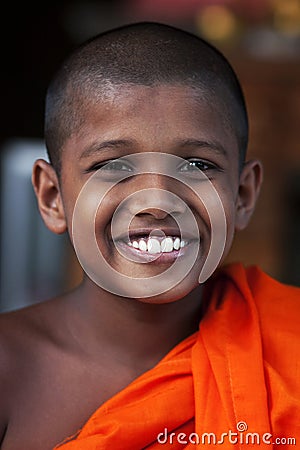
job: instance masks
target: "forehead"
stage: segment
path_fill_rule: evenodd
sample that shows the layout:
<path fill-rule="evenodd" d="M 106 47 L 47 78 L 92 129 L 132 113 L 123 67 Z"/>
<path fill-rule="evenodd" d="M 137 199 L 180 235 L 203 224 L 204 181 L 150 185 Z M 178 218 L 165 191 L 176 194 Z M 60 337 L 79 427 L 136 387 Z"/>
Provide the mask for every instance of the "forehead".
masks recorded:
<path fill-rule="evenodd" d="M 169 151 L 175 141 L 193 139 L 204 139 L 215 142 L 234 150 L 232 156 L 238 158 L 238 143 L 232 126 L 229 122 L 228 115 L 217 95 L 213 95 L 210 91 L 179 84 L 161 84 L 156 86 L 122 85 L 109 85 L 105 89 L 97 91 L 94 96 L 86 96 L 77 106 L 77 113 L 80 117 L 80 126 L 74 130 L 71 136 L 64 145 L 62 160 L 70 156 L 69 152 L 71 147 L 73 156 L 81 158 L 82 154 L 88 154 L 90 149 L 97 145 L 102 141 L 119 140 L 136 142 L 137 151 Z"/>

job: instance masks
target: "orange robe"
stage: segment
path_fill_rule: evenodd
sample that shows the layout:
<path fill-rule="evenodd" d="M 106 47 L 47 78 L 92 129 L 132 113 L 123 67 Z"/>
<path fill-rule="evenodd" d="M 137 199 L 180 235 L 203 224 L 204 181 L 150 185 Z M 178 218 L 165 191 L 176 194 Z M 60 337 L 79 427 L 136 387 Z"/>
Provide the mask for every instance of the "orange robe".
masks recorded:
<path fill-rule="evenodd" d="M 59 446 L 59 450 L 96 450 L 181 449 L 208 448 L 241 449 L 300 448 L 300 288 L 280 284 L 256 267 L 244 268 L 240 263 L 228 266 L 213 276 L 206 286 L 204 300 L 207 304 L 206 313 L 200 324 L 199 331 L 183 341 L 168 353 L 158 364 L 104 404 L 93 414 L 75 438 Z"/>

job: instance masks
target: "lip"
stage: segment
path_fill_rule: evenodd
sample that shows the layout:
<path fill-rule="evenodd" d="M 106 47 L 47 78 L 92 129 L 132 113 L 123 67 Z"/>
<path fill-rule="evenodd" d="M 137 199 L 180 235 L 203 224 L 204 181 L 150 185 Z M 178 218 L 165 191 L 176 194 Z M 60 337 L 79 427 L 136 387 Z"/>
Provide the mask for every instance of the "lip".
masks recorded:
<path fill-rule="evenodd" d="M 189 252 L 191 244 L 195 244 L 195 240 L 188 242 L 186 246 L 181 248 L 178 250 L 173 250 L 172 252 L 160 253 L 152 254 L 146 251 L 143 251 L 127 245 L 125 241 L 119 240 L 115 243 L 117 248 L 121 250 L 124 257 L 132 260 L 135 262 L 147 263 L 156 264 L 169 264 L 173 262 L 177 259 L 185 256 L 186 253 Z"/>
<path fill-rule="evenodd" d="M 149 228 L 141 228 L 129 230 L 125 233 L 114 238 L 117 241 L 121 241 L 128 242 L 128 240 L 132 240 L 134 238 L 147 237 L 151 234 L 153 238 L 155 235 L 159 237 L 171 236 L 172 237 L 179 237 L 179 238 L 192 241 L 193 240 L 198 240 L 198 237 L 184 231 L 183 230 L 182 234 L 178 228 L 164 227 L 153 227 Z M 157 231 L 156 235 L 154 231 Z"/>

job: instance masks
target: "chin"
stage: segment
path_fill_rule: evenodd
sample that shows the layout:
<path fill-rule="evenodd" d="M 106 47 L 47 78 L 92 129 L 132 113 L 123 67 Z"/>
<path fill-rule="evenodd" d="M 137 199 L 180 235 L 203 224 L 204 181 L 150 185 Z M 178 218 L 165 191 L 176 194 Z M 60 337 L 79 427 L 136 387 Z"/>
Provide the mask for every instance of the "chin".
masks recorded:
<path fill-rule="evenodd" d="M 135 300 L 141 303 L 148 304 L 154 304 L 156 305 L 173 303 L 182 300 L 190 294 L 193 290 L 199 286 L 198 278 L 193 277 L 192 280 L 190 276 L 188 276 L 177 285 L 166 291 L 158 295 L 151 296 L 139 298 L 135 298 Z M 199 299 L 200 302 L 200 296 Z"/>

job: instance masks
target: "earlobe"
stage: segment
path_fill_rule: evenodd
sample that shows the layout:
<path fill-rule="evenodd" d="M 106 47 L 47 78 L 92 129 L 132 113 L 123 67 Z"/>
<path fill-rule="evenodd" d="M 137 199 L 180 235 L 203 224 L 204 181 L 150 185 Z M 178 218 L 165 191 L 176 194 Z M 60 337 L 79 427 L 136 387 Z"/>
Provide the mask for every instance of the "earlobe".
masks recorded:
<path fill-rule="evenodd" d="M 67 229 L 66 220 L 61 196 L 57 174 L 51 164 L 42 159 L 38 159 L 34 164 L 32 174 L 32 183 L 37 198 L 39 210 L 44 222 L 48 229 L 57 234 L 63 234 Z"/>
<path fill-rule="evenodd" d="M 251 160 L 246 162 L 240 175 L 239 188 L 238 196 L 236 204 L 236 222 L 235 226 L 236 230 L 240 230 L 244 229 L 247 225 L 254 211 L 255 207 L 260 191 L 263 179 L 263 168 L 261 162 L 257 160 Z"/>

